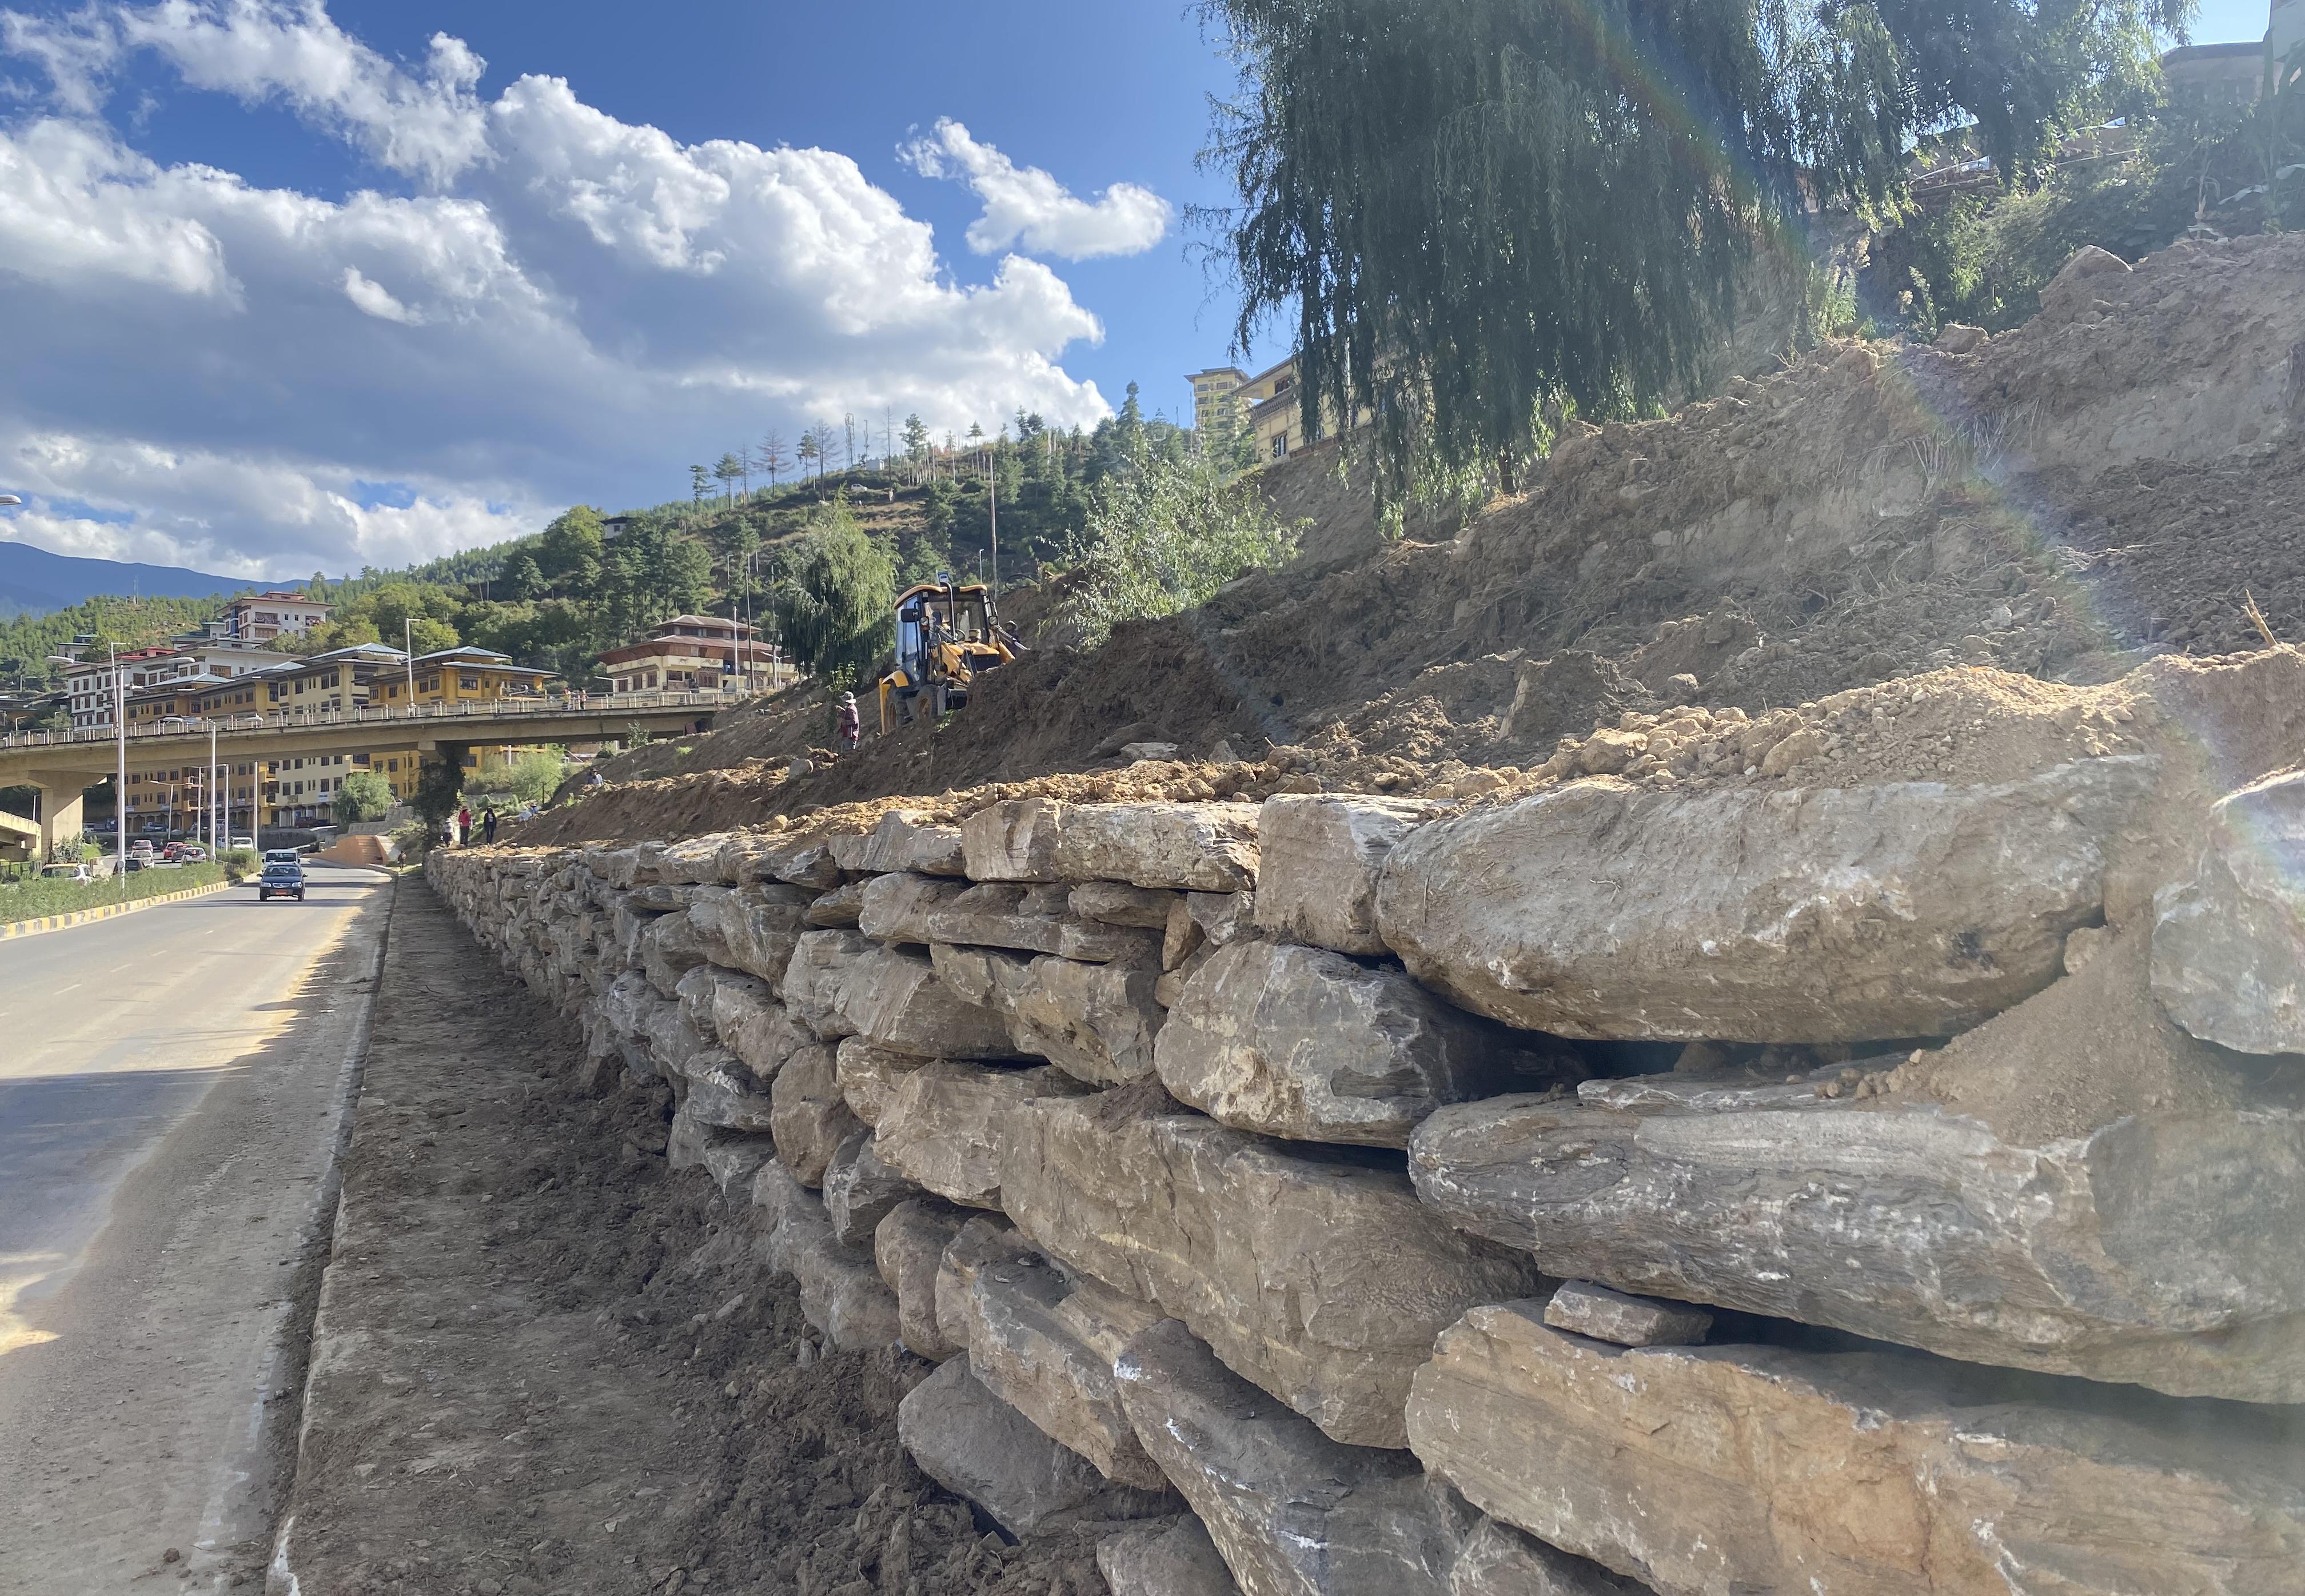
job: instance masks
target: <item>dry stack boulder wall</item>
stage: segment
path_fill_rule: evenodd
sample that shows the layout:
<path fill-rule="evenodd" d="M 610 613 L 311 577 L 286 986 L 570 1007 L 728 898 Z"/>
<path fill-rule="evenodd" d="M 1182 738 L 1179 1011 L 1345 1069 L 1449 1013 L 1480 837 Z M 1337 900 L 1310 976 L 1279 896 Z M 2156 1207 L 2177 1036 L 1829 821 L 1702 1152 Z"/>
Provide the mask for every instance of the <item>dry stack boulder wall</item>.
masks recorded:
<path fill-rule="evenodd" d="M 901 809 L 847 835 L 737 834 L 621 848 L 438 852 L 429 879 L 506 966 L 583 1023 L 582 1082 L 628 1072 L 671 1105 L 662 1155 L 707 1173 L 749 1217 L 758 1267 L 790 1276 L 826 1346 L 889 1350 L 916 1381 L 900 1417 L 915 1461 L 1011 1535 L 1110 1522 L 1108 1575 L 1122 1595 L 1631 1596 L 1635 1592 L 2292 1592 L 2305 1546 L 2294 1413 L 2305 1405 L 2305 1108 L 2294 1088 L 2297 784 L 2265 764 L 2178 803 L 2152 759 L 2114 751 L 1978 781 L 1653 787 L 1610 777 L 1477 804 L 1292 793 L 1266 802 L 1097 805 L 1011 798 L 964 816 Z"/>

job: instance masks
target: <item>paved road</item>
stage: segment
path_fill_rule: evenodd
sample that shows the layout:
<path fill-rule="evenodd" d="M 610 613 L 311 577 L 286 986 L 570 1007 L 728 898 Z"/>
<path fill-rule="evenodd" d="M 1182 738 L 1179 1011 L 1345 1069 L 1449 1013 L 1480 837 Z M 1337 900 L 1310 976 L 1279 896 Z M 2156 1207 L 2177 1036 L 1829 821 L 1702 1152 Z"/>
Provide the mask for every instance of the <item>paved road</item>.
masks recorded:
<path fill-rule="evenodd" d="M 318 1266 L 306 1254 L 331 1170 L 344 1076 L 363 1019 L 390 887 L 377 873 L 318 867 L 307 901 L 261 904 L 244 887 L 0 946 L 0 1592 L 58 1596 L 154 1589 L 219 1590 L 260 1566 L 281 1445 L 278 1390 L 299 1386 L 293 1333 Z"/>

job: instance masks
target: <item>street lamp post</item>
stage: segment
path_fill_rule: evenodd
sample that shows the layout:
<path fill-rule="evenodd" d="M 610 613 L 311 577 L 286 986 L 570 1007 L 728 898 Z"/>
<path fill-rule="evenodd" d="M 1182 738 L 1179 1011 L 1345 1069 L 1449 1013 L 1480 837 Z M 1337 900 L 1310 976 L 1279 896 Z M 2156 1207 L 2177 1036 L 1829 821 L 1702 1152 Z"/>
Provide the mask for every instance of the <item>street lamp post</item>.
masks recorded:
<path fill-rule="evenodd" d="M 112 684 L 114 689 L 117 755 L 115 779 L 115 831 L 117 871 L 124 881 L 127 851 L 126 735 L 123 683 L 118 662 L 117 644 L 110 644 Z"/>

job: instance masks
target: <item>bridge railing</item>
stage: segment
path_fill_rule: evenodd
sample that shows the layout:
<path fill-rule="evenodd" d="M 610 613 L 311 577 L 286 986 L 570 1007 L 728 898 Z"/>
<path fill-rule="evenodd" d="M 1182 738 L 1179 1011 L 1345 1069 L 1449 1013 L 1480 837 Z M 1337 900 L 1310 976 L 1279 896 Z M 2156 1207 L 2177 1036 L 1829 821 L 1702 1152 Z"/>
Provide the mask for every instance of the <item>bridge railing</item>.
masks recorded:
<path fill-rule="evenodd" d="M 206 737 L 212 725 L 220 732 L 288 731 L 372 725 L 381 727 L 446 721 L 496 723 L 546 717 L 588 716 L 686 709 L 725 709 L 757 695 L 744 693 L 656 691 L 622 693 L 583 693 L 523 695 L 394 707 L 361 706 L 334 709 L 278 709 L 215 716 L 167 717 L 127 726 L 131 744 L 154 739 Z M 60 732 L 14 732 L 0 735 L 0 750 L 115 743 L 120 739 L 116 727 L 104 727 Z"/>

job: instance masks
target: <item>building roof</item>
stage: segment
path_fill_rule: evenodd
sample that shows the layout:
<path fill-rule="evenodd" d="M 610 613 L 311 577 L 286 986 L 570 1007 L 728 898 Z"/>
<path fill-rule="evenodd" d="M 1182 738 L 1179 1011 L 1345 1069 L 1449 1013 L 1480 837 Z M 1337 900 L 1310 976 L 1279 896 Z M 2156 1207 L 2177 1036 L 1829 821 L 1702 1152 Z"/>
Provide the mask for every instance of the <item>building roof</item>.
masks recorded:
<path fill-rule="evenodd" d="M 259 603 L 286 604 L 291 603 L 327 608 L 335 607 L 329 601 L 314 598 L 302 591 L 268 590 L 256 593 L 237 595 L 229 601 L 227 608 Z"/>
<path fill-rule="evenodd" d="M 726 632 L 733 628 L 740 633 L 750 633 L 758 630 L 748 623 L 735 622 L 724 617 L 684 614 L 659 623 L 651 630 L 651 633 L 662 632 L 666 628 L 679 626 L 702 626 Z"/>
<path fill-rule="evenodd" d="M 402 650 L 379 642 L 364 642 L 324 651 L 294 662 L 302 669 L 330 664 L 358 663 L 397 664 L 404 663 L 407 657 Z"/>
<path fill-rule="evenodd" d="M 2241 58 L 2262 60 L 2266 47 L 2265 40 L 2222 42 L 2181 46 L 2172 48 L 2161 56 L 2161 64 L 2165 67 L 2185 63 Z"/>
<path fill-rule="evenodd" d="M 413 662 L 417 666 L 437 668 L 469 665 L 508 674 L 532 675 L 540 678 L 550 676 L 550 671 L 515 665 L 509 655 L 472 646 L 460 646 L 420 656 Z"/>

